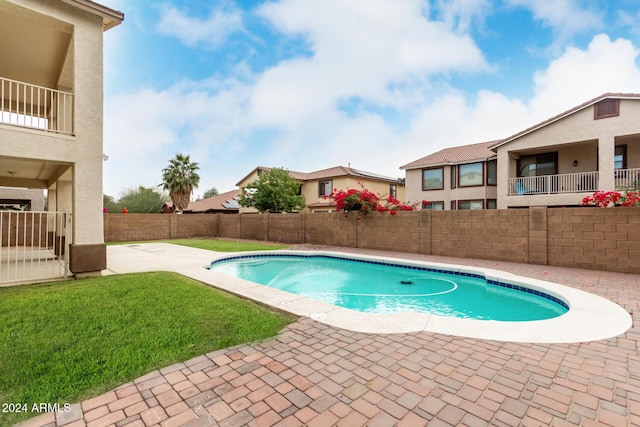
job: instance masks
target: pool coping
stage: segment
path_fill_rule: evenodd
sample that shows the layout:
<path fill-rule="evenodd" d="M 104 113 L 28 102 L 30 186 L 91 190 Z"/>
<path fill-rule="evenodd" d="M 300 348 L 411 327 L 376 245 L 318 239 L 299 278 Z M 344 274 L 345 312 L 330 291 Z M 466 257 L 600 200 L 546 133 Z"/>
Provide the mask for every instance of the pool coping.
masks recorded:
<path fill-rule="evenodd" d="M 276 308 L 296 315 L 308 317 L 321 323 L 357 332 L 372 333 L 406 333 L 424 331 L 474 338 L 502 341 L 540 343 L 572 343 L 607 339 L 624 333 L 632 326 L 632 319 L 628 312 L 618 305 L 602 297 L 564 285 L 517 275 L 494 269 L 360 254 L 317 250 L 277 250 L 268 254 L 280 254 L 321 255 L 431 268 L 470 274 L 479 274 L 490 280 L 519 285 L 545 293 L 566 302 L 570 309 L 567 313 L 551 319 L 521 322 L 466 319 L 422 313 L 375 314 L 358 312 L 277 289 L 214 272 L 206 269 L 184 271 L 188 276 L 229 292 Z M 210 261 L 248 255 L 266 255 L 259 251 L 228 254 L 215 254 Z"/>

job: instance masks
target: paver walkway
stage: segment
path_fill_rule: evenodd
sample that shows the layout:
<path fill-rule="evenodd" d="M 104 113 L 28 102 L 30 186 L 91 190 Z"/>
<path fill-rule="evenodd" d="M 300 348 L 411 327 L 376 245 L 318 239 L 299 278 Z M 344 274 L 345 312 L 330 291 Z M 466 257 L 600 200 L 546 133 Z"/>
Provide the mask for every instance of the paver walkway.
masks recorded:
<path fill-rule="evenodd" d="M 611 426 L 640 425 L 640 329 L 637 325 L 640 297 L 640 276 L 479 260 L 468 260 L 389 253 L 388 255 L 495 268 L 576 287 L 612 299 L 633 314 L 634 326 L 623 336 L 595 342 L 566 344 L 527 344 L 498 342 L 426 333 L 380 335 L 357 333 L 326 326 L 309 319 L 302 319 L 288 327 L 274 339 L 215 352 L 153 372 L 102 396 L 73 405 L 69 413 L 45 414 L 23 424 L 30 426 L 209 426 L 425 426 L 541 426 L 554 425 Z"/>

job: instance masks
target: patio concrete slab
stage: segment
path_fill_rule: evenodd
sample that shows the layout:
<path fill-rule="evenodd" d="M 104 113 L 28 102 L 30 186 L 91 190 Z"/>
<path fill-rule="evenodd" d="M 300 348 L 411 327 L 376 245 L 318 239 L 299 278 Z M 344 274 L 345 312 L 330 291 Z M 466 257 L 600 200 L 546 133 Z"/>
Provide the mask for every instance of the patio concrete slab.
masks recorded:
<path fill-rule="evenodd" d="M 637 326 L 640 300 L 640 276 L 624 274 L 478 260 L 456 259 L 371 251 L 357 252 L 497 269 L 561 284 L 596 294 L 615 302 L 633 315 L 634 324 L 624 334 L 603 340 L 566 344 L 542 344 L 503 342 L 425 332 L 382 334 L 356 332 L 326 325 L 307 317 L 292 324 L 271 340 L 220 350 L 148 374 L 101 396 L 80 403 L 83 418 L 63 424 L 67 418 L 45 414 L 23 423 L 30 426 L 65 425 L 168 426 L 172 425 L 327 426 L 339 425 L 358 426 L 428 425 L 527 426 L 554 425 L 615 426 L 640 425 L 640 330 Z M 200 266 L 210 255 L 173 247 L 162 246 L 143 248 L 109 247 L 109 268 L 113 274 L 143 269 L 179 271 Z"/>

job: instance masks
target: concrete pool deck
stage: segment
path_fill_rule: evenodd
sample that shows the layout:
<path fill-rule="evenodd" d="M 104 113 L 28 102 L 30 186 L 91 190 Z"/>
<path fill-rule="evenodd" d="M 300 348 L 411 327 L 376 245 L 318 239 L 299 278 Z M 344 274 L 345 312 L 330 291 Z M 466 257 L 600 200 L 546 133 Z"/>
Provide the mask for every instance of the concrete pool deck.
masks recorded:
<path fill-rule="evenodd" d="M 482 260 L 459 259 L 336 248 L 300 247 L 420 260 L 495 269 L 570 286 L 614 301 L 633 315 L 634 325 L 622 335 L 602 340 L 568 344 L 540 344 L 505 342 L 459 337 L 431 332 L 376 334 L 350 331 L 305 318 L 293 323 L 272 340 L 221 350 L 155 371 L 104 395 L 73 405 L 69 413 L 43 415 L 24 423 L 30 426 L 60 425 L 173 426 L 183 425 L 258 426 L 368 426 L 477 425 L 481 426 L 546 425 L 640 425 L 640 328 L 636 326 L 640 300 L 640 276 L 606 272 L 528 265 Z M 212 259 L 212 252 L 161 244 L 109 246 L 109 269 L 111 273 L 166 270 L 183 273 L 206 266 Z"/>

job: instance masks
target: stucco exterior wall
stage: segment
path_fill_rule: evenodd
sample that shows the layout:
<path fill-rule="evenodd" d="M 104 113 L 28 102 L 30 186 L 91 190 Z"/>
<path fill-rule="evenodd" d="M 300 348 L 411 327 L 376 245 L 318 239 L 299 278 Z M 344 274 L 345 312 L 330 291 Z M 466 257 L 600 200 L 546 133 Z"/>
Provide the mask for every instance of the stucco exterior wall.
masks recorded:
<path fill-rule="evenodd" d="M 328 203 L 328 201 L 318 194 L 319 188 L 319 182 L 328 180 L 332 181 L 332 188 L 336 190 L 353 188 L 360 189 L 359 181 L 364 183 L 365 187 L 374 193 L 378 193 L 385 197 L 389 195 L 391 182 L 375 180 L 371 179 L 352 176 L 338 176 L 336 177 L 330 177 L 314 180 L 303 181 L 301 184 L 301 193 L 305 200 L 306 206 L 316 203 Z M 250 174 L 237 184 L 240 188 L 244 188 L 249 184 L 258 179 L 258 174 L 255 170 Z M 397 198 L 402 202 L 407 202 L 404 183 L 398 182 L 393 184 L 397 187 Z M 312 208 L 306 207 L 303 212 L 310 213 L 317 211 L 326 211 L 333 208 L 325 207 Z M 255 208 L 240 207 L 239 213 L 258 213 Z"/>
<path fill-rule="evenodd" d="M 303 182 L 302 193 L 305 198 L 306 205 L 317 203 L 325 203 L 328 201 L 318 195 L 318 186 L 320 181 L 331 180 L 333 185 L 333 190 L 361 189 L 359 182 L 363 183 L 364 187 L 374 193 L 378 193 L 385 198 L 389 195 L 391 182 L 381 181 L 351 176 L 342 176 Z M 410 201 L 406 197 L 405 187 L 404 183 L 397 182 L 392 185 L 396 185 L 397 193 L 396 198 L 402 202 Z M 306 212 L 312 212 L 312 209 L 307 209 Z M 328 208 L 317 208 L 321 210 L 325 210 Z"/>
<path fill-rule="evenodd" d="M 58 2 L 19 1 L 20 5 L 40 14 L 56 18 L 73 26 L 74 80 L 75 112 L 75 136 L 49 133 L 6 125 L 0 125 L 0 153 L 11 153 L 12 158 L 44 160 L 69 164 L 72 168 L 73 180 L 73 233 L 74 243 L 103 243 L 103 236 L 101 210 L 102 203 L 103 105 L 103 69 L 102 18 Z"/>
<path fill-rule="evenodd" d="M 11 200 L 20 200 L 29 204 L 24 208 L 31 211 L 44 211 L 44 194 L 43 190 L 39 189 L 14 188 L 8 187 L 0 187 L 0 199 Z"/>
<path fill-rule="evenodd" d="M 73 128 L 64 128 L 70 134 L 60 134 L 0 124 L 0 154 L 24 165 L 30 160 L 57 165 L 58 169 L 43 185 L 50 190 L 49 207 L 73 214 L 70 267 L 75 274 L 74 265 L 98 271 L 106 266 L 102 211 L 103 130 L 103 36 L 105 15 L 96 11 L 102 7 L 96 3 L 24 0 L 11 0 L 17 7 L 13 12 L 29 18 L 35 32 L 44 25 L 54 25 L 59 32 L 70 34 L 70 45 L 55 58 L 57 66 L 41 72 L 57 75 L 57 83 L 51 88 L 64 90 L 73 94 L 73 106 L 66 104 L 67 118 L 73 117 Z M 83 246 L 100 259 L 92 268 L 92 261 L 83 259 Z M 111 25 L 118 25 L 122 17 L 115 12 Z M 32 71 L 25 67 L 25 75 Z M 49 119 L 51 124 L 56 119 Z"/>
<path fill-rule="evenodd" d="M 560 194 L 528 196 L 508 196 L 508 177 L 516 177 L 515 159 L 521 153 L 559 151 L 559 173 L 570 173 L 574 171 L 572 166 L 573 160 L 580 159 L 578 163 L 600 172 L 599 190 L 614 190 L 614 158 L 616 137 L 639 134 L 640 100 L 620 99 L 619 116 L 598 119 L 594 119 L 594 106 L 589 106 L 568 116 L 522 136 L 497 148 L 498 158 L 498 209 L 513 206 L 560 205 L 567 204 L 579 204 L 585 194 Z M 598 152 L 593 151 L 594 143 Z M 572 152 L 573 148 L 582 150 Z M 631 150 L 638 150 L 634 145 Z M 501 165 L 509 165 L 508 169 Z"/>
<path fill-rule="evenodd" d="M 497 197 L 497 186 L 480 186 L 451 188 L 451 166 L 445 165 L 443 168 L 444 188 L 441 190 L 434 190 L 422 191 L 422 169 L 412 169 L 406 170 L 406 191 L 408 199 L 414 201 L 419 201 L 426 200 L 430 202 L 443 202 L 444 210 L 450 210 L 451 206 L 451 201 L 455 201 L 457 206 L 457 201 L 478 200 L 495 200 Z"/>

